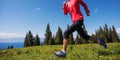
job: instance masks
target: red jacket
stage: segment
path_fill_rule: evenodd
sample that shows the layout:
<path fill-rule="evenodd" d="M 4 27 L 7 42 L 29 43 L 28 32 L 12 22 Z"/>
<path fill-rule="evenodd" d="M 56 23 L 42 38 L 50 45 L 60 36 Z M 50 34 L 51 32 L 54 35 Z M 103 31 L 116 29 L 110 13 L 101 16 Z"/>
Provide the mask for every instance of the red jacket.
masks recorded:
<path fill-rule="evenodd" d="M 65 15 L 69 14 L 68 13 L 68 11 L 71 16 L 72 21 L 73 23 L 77 21 L 78 20 L 83 20 L 83 16 L 80 10 L 80 6 L 81 4 L 84 8 L 87 14 L 88 15 L 89 15 L 89 11 L 87 5 L 81 0 L 68 0 L 68 2 L 64 4 L 62 8 Z M 80 5 L 79 6 L 79 4 L 80 4 Z"/>

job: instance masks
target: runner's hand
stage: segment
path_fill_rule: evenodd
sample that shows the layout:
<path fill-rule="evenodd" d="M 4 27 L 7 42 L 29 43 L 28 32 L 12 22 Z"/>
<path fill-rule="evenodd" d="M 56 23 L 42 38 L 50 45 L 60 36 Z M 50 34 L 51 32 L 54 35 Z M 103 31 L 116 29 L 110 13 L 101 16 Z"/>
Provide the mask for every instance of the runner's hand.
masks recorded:
<path fill-rule="evenodd" d="M 90 13 L 87 13 L 87 16 L 90 16 Z"/>

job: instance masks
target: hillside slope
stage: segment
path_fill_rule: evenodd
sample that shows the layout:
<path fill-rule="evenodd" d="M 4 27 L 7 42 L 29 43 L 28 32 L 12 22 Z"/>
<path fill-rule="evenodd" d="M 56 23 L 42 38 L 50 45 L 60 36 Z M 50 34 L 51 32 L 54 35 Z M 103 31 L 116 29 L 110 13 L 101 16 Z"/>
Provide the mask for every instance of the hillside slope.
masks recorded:
<path fill-rule="evenodd" d="M 107 46 L 108 44 L 108 48 L 106 49 L 101 46 L 97 44 L 90 44 L 74 45 L 69 45 L 67 50 L 67 54 L 66 58 L 60 58 L 55 56 L 53 52 L 58 51 L 62 48 L 62 45 L 53 45 L 37 46 L 29 47 L 25 48 L 13 49 L 4 50 L 0 50 L 0 60 L 75 60 L 73 59 L 78 60 L 99 60 L 97 59 L 102 60 L 120 60 L 120 43 L 108 43 Z"/>

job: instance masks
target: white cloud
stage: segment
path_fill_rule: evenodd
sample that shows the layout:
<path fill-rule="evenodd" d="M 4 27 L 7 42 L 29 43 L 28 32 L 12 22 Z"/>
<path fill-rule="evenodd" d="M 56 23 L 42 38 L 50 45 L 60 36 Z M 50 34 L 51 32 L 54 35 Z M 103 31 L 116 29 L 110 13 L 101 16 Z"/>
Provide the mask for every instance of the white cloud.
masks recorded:
<path fill-rule="evenodd" d="M 120 34 L 120 27 L 116 29 L 117 33 Z"/>
<path fill-rule="evenodd" d="M 39 11 L 40 9 L 38 6 L 37 10 Z"/>
<path fill-rule="evenodd" d="M 98 13 L 98 9 L 96 9 L 95 8 L 94 13 Z"/>
<path fill-rule="evenodd" d="M 4 32 L 0 32 L 0 38 L 12 38 L 16 36 L 16 33 L 15 32 L 11 33 Z"/>

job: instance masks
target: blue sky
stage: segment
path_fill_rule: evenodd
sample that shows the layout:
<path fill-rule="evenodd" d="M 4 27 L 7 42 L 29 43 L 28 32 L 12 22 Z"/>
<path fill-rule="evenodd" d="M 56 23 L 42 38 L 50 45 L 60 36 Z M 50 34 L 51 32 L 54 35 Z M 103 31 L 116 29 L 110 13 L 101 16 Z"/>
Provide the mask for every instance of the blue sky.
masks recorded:
<path fill-rule="evenodd" d="M 0 38 L 10 38 L 21 37 L 25 37 L 26 33 L 30 30 L 32 31 L 33 35 L 39 34 L 40 38 L 43 38 L 45 33 L 47 23 L 49 23 L 52 31 L 53 35 L 57 32 L 58 26 L 60 26 L 64 32 L 68 24 L 71 25 L 71 19 L 69 15 L 64 15 L 61 7 L 64 0 L 0 0 Z M 118 33 L 120 33 L 120 0 L 84 0 L 84 1 L 87 5 L 90 11 L 91 16 L 87 17 L 85 12 L 82 6 L 81 9 L 81 10 L 84 16 L 84 22 L 87 30 L 89 34 L 91 34 L 95 32 L 100 26 L 104 26 L 105 22 L 110 28 L 113 24 L 114 25 Z M 74 35 L 76 34 L 75 32 Z"/>

